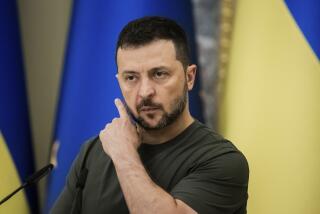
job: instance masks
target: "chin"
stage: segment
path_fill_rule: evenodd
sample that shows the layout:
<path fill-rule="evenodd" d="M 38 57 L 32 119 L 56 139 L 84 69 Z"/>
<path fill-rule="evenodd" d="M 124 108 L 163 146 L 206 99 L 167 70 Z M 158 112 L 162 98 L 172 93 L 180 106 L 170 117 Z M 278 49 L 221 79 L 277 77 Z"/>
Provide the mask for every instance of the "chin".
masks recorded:
<path fill-rule="evenodd" d="M 146 130 L 158 130 L 162 128 L 164 127 L 158 127 L 160 126 L 161 118 L 162 117 L 156 117 L 151 119 L 148 117 L 140 117 L 138 121 L 139 125 Z"/>
<path fill-rule="evenodd" d="M 145 123 L 146 124 L 151 128 L 157 127 L 159 125 L 160 119 L 147 119 L 143 118 Z"/>

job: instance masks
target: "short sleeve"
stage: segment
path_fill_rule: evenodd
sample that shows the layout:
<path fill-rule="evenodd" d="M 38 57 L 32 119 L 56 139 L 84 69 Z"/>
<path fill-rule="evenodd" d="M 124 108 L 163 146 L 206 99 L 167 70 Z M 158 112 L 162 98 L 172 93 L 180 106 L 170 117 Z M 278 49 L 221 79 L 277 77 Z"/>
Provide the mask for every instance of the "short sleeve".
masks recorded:
<path fill-rule="evenodd" d="M 50 212 L 50 213 L 55 214 L 59 214 L 70 213 L 72 204 L 76 189 L 76 185 L 79 175 L 81 168 L 82 163 L 87 150 L 89 145 L 92 141 L 93 140 L 89 140 L 83 145 L 82 146 L 79 153 L 74 160 L 72 164 L 66 179 L 66 183 L 62 191 L 53 206 Z"/>
<path fill-rule="evenodd" d="M 201 214 L 229 214 L 234 213 L 239 214 L 246 213 L 246 204 L 248 196 L 247 194 L 249 170 L 247 161 L 241 152 L 229 152 L 203 162 L 198 165 L 190 174 L 185 177 L 172 189 L 171 194 L 173 197 L 182 201 L 187 204 L 196 211 Z"/>

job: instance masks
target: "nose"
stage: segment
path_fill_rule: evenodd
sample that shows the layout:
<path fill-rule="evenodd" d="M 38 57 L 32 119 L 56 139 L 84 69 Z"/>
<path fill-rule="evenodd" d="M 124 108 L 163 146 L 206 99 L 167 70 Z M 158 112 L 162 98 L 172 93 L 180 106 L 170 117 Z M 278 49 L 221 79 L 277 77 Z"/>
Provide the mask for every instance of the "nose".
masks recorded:
<path fill-rule="evenodd" d="M 141 81 L 138 94 L 140 98 L 148 98 L 146 97 L 150 98 L 154 96 L 155 94 L 155 90 L 154 86 L 150 80 L 149 79 L 145 79 Z"/>

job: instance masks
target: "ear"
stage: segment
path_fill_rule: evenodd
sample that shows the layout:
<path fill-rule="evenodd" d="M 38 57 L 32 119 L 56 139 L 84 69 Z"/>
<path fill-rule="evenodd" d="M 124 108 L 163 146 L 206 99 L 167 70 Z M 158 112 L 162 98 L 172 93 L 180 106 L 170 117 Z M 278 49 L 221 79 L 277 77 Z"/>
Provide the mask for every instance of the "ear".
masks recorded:
<path fill-rule="evenodd" d="M 117 72 L 115 76 L 115 78 L 116 78 L 118 83 L 121 89 L 121 85 L 119 79 L 119 73 Z"/>
<path fill-rule="evenodd" d="M 192 90 L 192 89 L 194 85 L 196 75 L 197 67 L 195 64 L 191 64 L 193 65 L 189 65 L 187 68 L 186 73 L 186 77 L 188 89 L 189 91 Z"/>
<path fill-rule="evenodd" d="M 117 72 L 117 75 L 116 73 L 115 77 L 117 80 L 120 90 L 123 96 L 123 89 L 124 91 L 123 86 L 121 83 L 119 76 L 119 72 Z"/>

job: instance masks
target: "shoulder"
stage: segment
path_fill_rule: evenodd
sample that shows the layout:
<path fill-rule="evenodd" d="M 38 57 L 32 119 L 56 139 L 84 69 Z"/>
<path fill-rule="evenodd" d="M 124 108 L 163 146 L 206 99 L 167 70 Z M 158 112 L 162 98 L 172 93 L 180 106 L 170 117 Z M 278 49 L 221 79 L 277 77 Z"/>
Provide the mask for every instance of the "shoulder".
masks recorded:
<path fill-rule="evenodd" d="M 99 140 L 98 136 L 93 136 L 95 137 L 92 137 L 87 140 L 81 145 L 80 150 L 73 162 L 73 166 L 71 167 L 71 171 L 75 171 L 78 176 L 79 172 L 86 162 L 88 157 L 93 149 L 93 148 L 97 146 Z"/>
<path fill-rule="evenodd" d="M 94 136 L 90 138 L 81 146 L 80 153 L 86 153 L 93 149 L 95 147 L 97 147 L 97 143 L 98 144 L 100 140 L 98 135 L 96 136 Z"/>
<path fill-rule="evenodd" d="M 226 139 L 222 136 L 205 125 L 197 121 L 197 126 L 196 130 L 194 134 L 196 136 L 194 144 L 196 148 L 194 152 L 195 162 L 194 169 L 201 170 L 206 170 L 217 177 L 224 176 L 232 177 L 236 177 L 245 182 L 248 178 L 249 168 L 247 160 L 243 153 L 230 141 Z"/>
<path fill-rule="evenodd" d="M 191 126 L 189 130 L 189 132 L 193 137 L 193 138 L 208 144 L 218 144 L 228 142 L 230 142 L 217 132 L 210 128 L 206 125 L 202 123 L 197 120 L 195 120 L 193 124 Z"/>
<path fill-rule="evenodd" d="M 190 163 L 191 168 L 186 176 L 175 186 L 171 192 L 174 197 L 183 201 L 199 213 L 235 213 L 240 209 L 245 209 L 247 198 L 247 191 L 249 175 L 249 169 L 247 161 L 245 157 L 232 143 L 203 124 L 197 122 L 192 131 L 193 132 L 188 139 L 192 141 L 186 143 L 183 150 L 192 151 L 188 153 L 188 158 L 186 162 Z M 192 148 L 188 150 L 185 148 Z"/>
<path fill-rule="evenodd" d="M 98 135 L 91 138 L 85 142 L 82 146 L 80 153 L 80 158 L 82 167 L 86 166 L 87 168 L 91 168 L 96 169 L 96 166 L 100 164 L 104 164 L 108 162 L 111 160 L 109 156 L 104 152 L 101 141 L 100 140 L 99 135 Z"/>
<path fill-rule="evenodd" d="M 206 157 L 216 157 L 220 156 L 224 154 L 235 152 L 236 153 L 241 153 L 234 144 L 230 141 L 224 138 L 224 137 L 208 127 L 204 124 L 198 121 L 195 121 L 192 131 L 193 132 L 189 138 L 191 142 L 200 154 L 202 154 Z"/>

